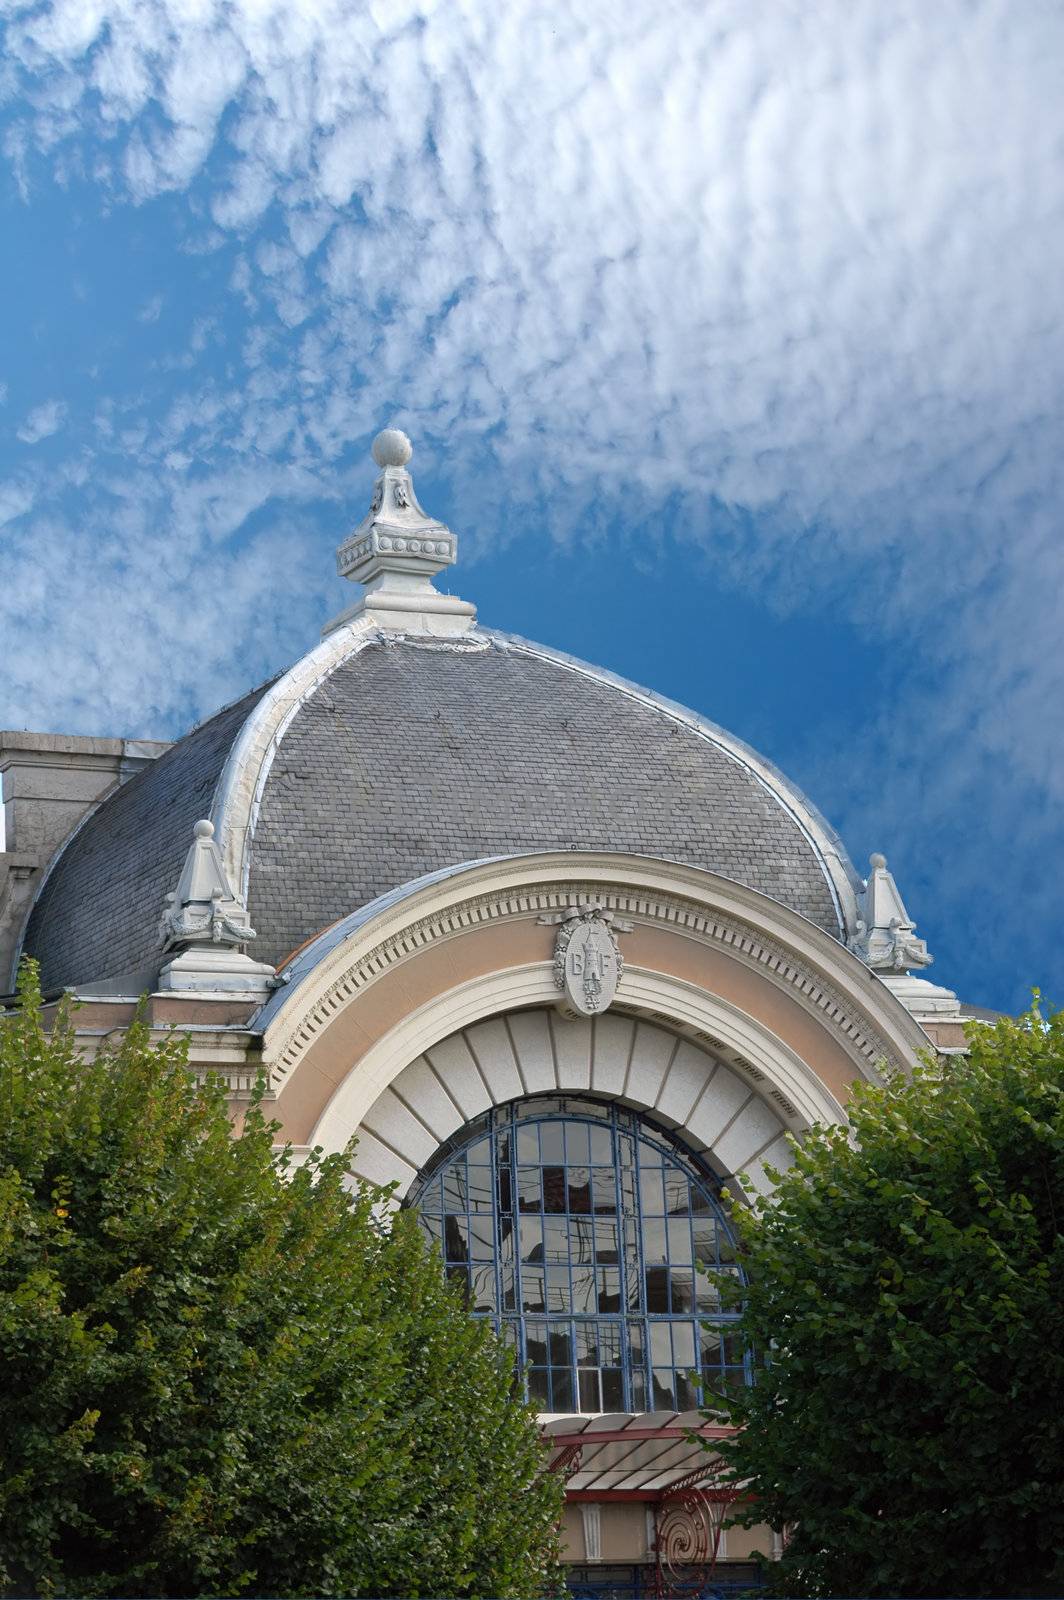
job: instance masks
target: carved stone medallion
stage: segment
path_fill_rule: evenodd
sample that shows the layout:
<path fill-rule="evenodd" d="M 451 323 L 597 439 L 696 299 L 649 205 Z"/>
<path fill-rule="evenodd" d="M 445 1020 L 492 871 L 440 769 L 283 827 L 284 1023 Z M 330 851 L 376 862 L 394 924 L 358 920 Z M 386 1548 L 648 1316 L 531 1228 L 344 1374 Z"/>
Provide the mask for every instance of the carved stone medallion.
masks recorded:
<path fill-rule="evenodd" d="M 583 1016 L 593 1016 L 606 1010 L 613 1001 L 624 965 L 616 937 L 616 931 L 630 931 L 632 926 L 597 904 L 584 903 L 566 912 L 541 916 L 540 923 L 561 923 L 555 945 L 554 974 L 557 987 L 565 993 L 573 1008 Z"/>

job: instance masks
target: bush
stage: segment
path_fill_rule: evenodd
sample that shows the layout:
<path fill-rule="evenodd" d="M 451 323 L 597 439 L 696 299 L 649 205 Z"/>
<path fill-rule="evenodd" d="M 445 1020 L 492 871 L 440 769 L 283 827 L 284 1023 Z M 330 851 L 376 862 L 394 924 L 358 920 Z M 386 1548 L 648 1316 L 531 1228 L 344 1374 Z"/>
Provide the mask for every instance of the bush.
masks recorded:
<path fill-rule="evenodd" d="M 345 1157 L 314 1157 L 298 1171 L 272 1148 L 274 1129 L 255 1104 L 235 1138 L 220 1083 L 195 1084 L 179 1037 L 153 1048 L 140 1021 L 87 1065 L 80 1059 L 65 1011 L 46 1032 L 35 971 L 27 965 L 18 1009 L 0 1022 L 0 1374 L 4 1398 L 0 1442 L 0 1591 L 10 1594 L 145 1595 L 536 1595 L 554 1583 L 561 1485 L 547 1472 L 532 1415 L 514 1396 L 511 1359 L 484 1325 L 467 1316 L 409 1213 L 382 1223 L 370 1192 L 351 1186 Z"/>
<path fill-rule="evenodd" d="M 742 1519 L 791 1530 L 784 1559 L 770 1580 L 785 1594 L 1007 1596 L 1064 1592 L 1064 1016 L 1045 1021 L 1036 1009 L 1021 1021 L 971 1027 L 969 1056 L 931 1063 L 883 1088 L 856 1088 L 849 1128 L 814 1131 L 769 1201 L 735 1209 L 750 1280 L 742 1322 L 761 1361 L 755 1385 L 728 1405 L 743 1431 L 727 1452 L 734 1480 L 749 1481 L 756 1498 Z"/>

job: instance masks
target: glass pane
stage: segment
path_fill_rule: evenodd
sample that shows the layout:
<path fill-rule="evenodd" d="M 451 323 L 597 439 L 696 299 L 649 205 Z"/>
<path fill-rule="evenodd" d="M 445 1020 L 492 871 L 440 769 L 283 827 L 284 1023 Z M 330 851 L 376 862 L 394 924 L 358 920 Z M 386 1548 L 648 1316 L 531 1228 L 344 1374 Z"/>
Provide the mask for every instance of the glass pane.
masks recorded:
<path fill-rule="evenodd" d="M 673 1269 L 670 1274 L 671 1302 L 671 1309 L 674 1314 L 689 1312 L 694 1309 L 694 1293 L 693 1274 L 689 1271 Z"/>
<path fill-rule="evenodd" d="M 445 1172 L 443 1181 L 444 1210 L 464 1212 L 466 1208 L 466 1177 L 463 1161 L 460 1165 L 452 1166 Z"/>
<path fill-rule="evenodd" d="M 640 1170 L 640 1192 L 641 1204 L 644 1217 L 651 1216 L 661 1216 L 664 1212 L 664 1195 L 661 1169 L 657 1168 Z"/>
<path fill-rule="evenodd" d="M 621 1362 L 622 1341 L 620 1323 L 599 1323 L 597 1328 L 598 1334 L 598 1344 L 599 1364 L 609 1366 L 619 1366 Z"/>
<path fill-rule="evenodd" d="M 597 1412 L 602 1409 L 599 1388 L 599 1374 L 597 1369 L 581 1369 L 578 1373 L 580 1411 L 585 1412 Z"/>
<path fill-rule="evenodd" d="M 689 1181 L 686 1174 L 676 1169 L 667 1169 L 664 1176 L 666 1204 L 667 1213 L 675 1217 L 687 1215 L 689 1208 Z"/>
<path fill-rule="evenodd" d="M 590 1160 L 593 1165 L 600 1165 L 612 1167 L 614 1159 L 613 1150 L 613 1141 L 610 1129 L 606 1127 L 593 1126 L 588 1129 L 590 1140 Z"/>
<path fill-rule="evenodd" d="M 520 1212 L 535 1212 L 540 1210 L 542 1190 L 539 1168 L 518 1168 L 518 1203 Z"/>
<path fill-rule="evenodd" d="M 599 1360 L 599 1334 L 601 1325 L 595 1322 L 579 1322 L 575 1324 L 574 1334 L 576 1358 L 578 1365 L 597 1365 Z"/>
<path fill-rule="evenodd" d="M 648 1267 L 645 1276 L 645 1301 L 648 1314 L 665 1315 L 670 1313 L 669 1290 L 669 1276 L 667 1266 Z"/>
<path fill-rule="evenodd" d="M 672 1326 L 673 1342 L 673 1362 L 678 1367 L 694 1367 L 696 1362 L 695 1347 L 695 1327 L 693 1323 L 677 1322 Z"/>
<path fill-rule="evenodd" d="M 560 1267 L 548 1266 L 546 1276 L 546 1309 L 551 1313 L 568 1313 L 572 1310 L 569 1270 L 567 1264 Z"/>
<path fill-rule="evenodd" d="M 491 1140 L 486 1137 L 470 1145 L 466 1152 L 466 1160 L 470 1166 L 491 1166 Z"/>
<path fill-rule="evenodd" d="M 545 1211 L 552 1214 L 564 1213 L 566 1209 L 566 1180 L 565 1169 L 560 1166 L 545 1166 L 542 1172 L 543 1203 Z"/>
<path fill-rule="evenodd" d="M 572 1296 L 573 1310 L 578 1314 L 586 1315 L 593 1314 L 598 1308 L 598 1288 L 596 1282 L 594 1269 L 589 1265 L 577 1265 L 572 1268 Z"/>
<path fill-rule="evenodd" d="M 476 1211 L 491 1211 L 494 1205 L 491 1168 L 487 1166 L 469 1166 L 468 1173 L 469 1199 L 470 1209 Z"/>
<path fill-rule="evenodd" d="M 677 1409 L 681 1411 L 696 1409 L 699 1404 L 698 1386 L 695 1376 L 678 1371 L 675 1375 Z"/>
<path fill-rule="evenodd" d="M 541 1270 L 526 1268 L 522 1274 L 522 1302 L 524 1311 L 541 1312 L 546 1311 L 544 1277 Z"/>
<path fill-rule="evenodd" d="M 540 1123 L 540 1137 L 542 1158 L 543 1164 L 564 1165 L 564 1124 L 558 1121 Z"/>
<path fill-rule="evenodd" d="M 468 1255 L 468 1251 L 465 1222 L 453 1216 L 446 1217 L 445 1232 L 446 1255 L 448 1260 L 455 1261 L 465 1260 Z"/>
<path fill-rule="evenodd" d="M 616 1186 L 615 1175 L 612 1169 L 602 1169 L 596 1168 L 592 1175 L 593 1208 L 596 1214 L 613 1213 L 616 1209 Z"/>
<path fill-rule="evenodd" d="M 714 1265 L 717 1258 L 717 1229 L 714 1219 L 697 1219 L 693 1226 L 693 1252 L 695 1260 Z"/>
<path fill-rule="evenodd" d="M 527 1360 L 534 1365 L 547 1365 L 547 1323 L 529 1320 L 526 1324 L 526 1346 Z"/>
<path fill-rule="evenodd" d="M 572 1214 L 588 1214 L 592 1210 L 590 1168 L 570 1166 L 567 1170 L 568 1208 Z"/>
<path fill-rule="evenodd" d="M 522 1261 L 541 1261 L 543 1257 L 543 1225 L 538 1219 L 521 1217 L 520 1226 L 520 1250 Z"/>
<path fill-rule="evenodd" d="M 520 1165 L 528 1164 L 539 1165 L 539 1137 L 538 1126 L 534 1125 L 520 1126 L 517 1137 L 517 1160 Z"/>
<path fill-rule="evenodd" d="M 494 1219 L 490 1216 L 479 1215 L 472 1218 L 466 1226 L 470 1255 L 473 1259 L 481 1261 L 493 1261 L 496 1253 L 494 1231 Z"/>
<path fill-rule="evenodd" d="M 590 1166 L 590 1131 L 586 1123 L 570 1123 L 566 1128 L 566 1159 L 569 1165 Z"/>
<path fill-rule="evenodd" d="M 667 1257 L 666 1234 L 665 1224 L 662 1220 L 644 1219 L 642 1235 L 644 1258 L 648 1268 L 666 1261 Z"/>
<path fill-rule="evenodd" d="M 687 1218 L 677 1220 L 669 1220 L 667 1226 L 669 1259 L 672 1266 L 690 1266 L 692 1262 L 691 1230 Z"/>
<path fill-rule="evenodd" d="M 574 1396 L 573 1377 L 570 1368 L 553 1367 L 551 1371 L 552 1387 L 552 1409 L 561 1412 L 570 1412 L 576 1409 Z"/>
<path fill-rule="evenodd" d="M 511 1176 L 511 1169 L 507 1166 L 498 1168 L 498 1203 L 500 1212 L 509 1213 L 512 1209 L 512 1200 L 513 1196 Z"/>
<path fill-rule="evenodd" d="M 548 1219 L 543 1225 L 543 1258 L 548 1263 L 568 1262 L 571 1246 L 574 1260 L 588 1260 L 590 1253 L 585 1228 L 581 1229 L 580 1224 L 570 1225 L 563 1219 Z"/>
<path fill-rule="evenodd" d="M 618 1258 L 618 1245 L 616 1224 L 610 1222 L 596 1221 L 594 1225 L 595 1250 L 597 1262 L 601 1265 L 616 1263 Z"/>
<path fill-rule="evenodd" d="M 550 1323 L 549 1331 L 550 1362 L 552 1366 L 570 1366 L 573 1361 L 573 1350 L 572 1331 L 569 1323 Z"/>
<path fill-rule="evenodd" d="M 533 1368 L 529 1373 L 529 1399 L 539 1410 L 550 1410 L 550 1403 L 548 1381 L 548 1374 L 546 1370 Z"/>
<path fill-rule="evenodd" d="M 606 1411 L 624 1411 L 623 1372 L 618 1369 L 606 1369 L 601 1372 L 602 1409 Z"/>
<path fill-rule="evenodd" d="M 703 1325 L 700 1329 L 699 1336 L 701 1352 L 701 1360 L 703 1365 L 707 1364 L 718 1365 L 721 1360 L 721 1343 L 719 1329 L 711 1325 L 707 1326 Z"/>
<path fill-rule="evenodd" d="M 673 1383 L 673 1374 L 671 1368 L 654 1368 L 652 1374 L 652 1410 L 675 1410 Z"/>
<path fill-rule="evenodd" d="M 493 1265 L 475 1267 L 471 1273 L 471 1282 L 470 1301 L 471 1307 L 475 1312 L 488 1313 L 496 1311 L 496 1273 Z"/>
<path fill-rule="evenodd" d="M 695 1288 L 697 1299 L 697 1309 L 704 1312 L 715 1312 L 720 1309 L 720 1296 L 718 1288 L 706 1274 L 698 1273 L 695 1277 Z"/>
<path fill-rule="evenodd" d="M 673 1361 L 670 1324 L 666 1322 L 652 1322 L 649 1329 L 650 1335 L 651 1361 L 656 1366 L 671 1366 Z"/>
<path fill-rule="evenodd" d="M 598 1308 L 601 1313 L 618 1312 L 621 1308 L 620 1283 L 619 1270 L 615 1267 L 597 1268 L 596 1273 L 598 1292 Z"/>

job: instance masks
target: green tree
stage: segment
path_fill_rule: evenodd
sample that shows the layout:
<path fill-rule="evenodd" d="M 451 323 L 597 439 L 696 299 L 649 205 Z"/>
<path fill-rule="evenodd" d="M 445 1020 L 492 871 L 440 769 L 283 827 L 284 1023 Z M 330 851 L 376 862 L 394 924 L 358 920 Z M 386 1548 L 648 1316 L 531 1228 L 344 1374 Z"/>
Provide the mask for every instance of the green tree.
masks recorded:
<path fill-rule="evenodd" d="M 514 1398 L 511 1356 L 462 1307 L 409 1213 L 382 1223 L 370 1192 L 350 1188 L 345 1157 L 315 1158 L 297 1171 L 273 1150 L 273 1129 L 255 1105 L 235 1138 L 219 1083 L 195 1084 L 178 1037 L 154 1048 L 140 1022 L 90 1063 L 82 1062 L 63 1011 L 50 1031 L 43 1024 L 36 973 L 28 967 L 19 1007 L 0 1024 L 0 1594 L 536 1596 L 555 1582 L 561 1487 L 547 1472 L 531 1412 Z"/>
<path fill-rule="evenodd" d="M 970 1028 L 970 1054 L 928 1064 L 882 1088 L 859 1087 L 853 1097 L 850 1129 L 815 1130 L 769 1200 L 735 1208 L 749 1277 L 742 1323 L 756 1358 L 756 1382 L 725 1404 L 742 1431 L 727 1451 L 732 1478 L 749 1483 L 755 1496 L 740 1520 L 790 1531 L 784 1559 L 770 1579 L 781 1593 L 836 1596 L 1034 1595 L 1064 1591 L 1064 1015 L 1045 1021 L 1035 1009 L 1023 1019 Z"/>

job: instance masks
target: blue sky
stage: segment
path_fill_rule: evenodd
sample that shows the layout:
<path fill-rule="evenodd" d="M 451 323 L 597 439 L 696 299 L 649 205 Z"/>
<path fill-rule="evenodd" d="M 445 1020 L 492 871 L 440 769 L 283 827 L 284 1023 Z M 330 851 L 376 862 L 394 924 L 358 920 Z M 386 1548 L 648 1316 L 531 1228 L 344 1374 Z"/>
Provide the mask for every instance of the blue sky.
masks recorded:
<path fill-rule="evenodd" d="M 710 0 L 391 4 L 74 0 L 39 6 L 0 0 L 6 30 L 0 68 L 0 301 L 5 309 L 0 386 L 0 726 L 168 737 L 312 645 L 323 620 L 348 603 L 332 555 L 371 493 L 370 438 L 387 422 L 412 434 L 418 495 L 462 540 L 454 584 L 486 621 L 597 661 L 690 704 L 761 748 L 809 792 L 861 863 L 882 848 L 936 957 L 931 975 L 975 1002 L 1017 1009 L 1033 982 L 1064 1002 L 1060 882 L 1064 879 L 1062 416 L 1064 412 L 1064 9 L 1055 3 Z"/>

